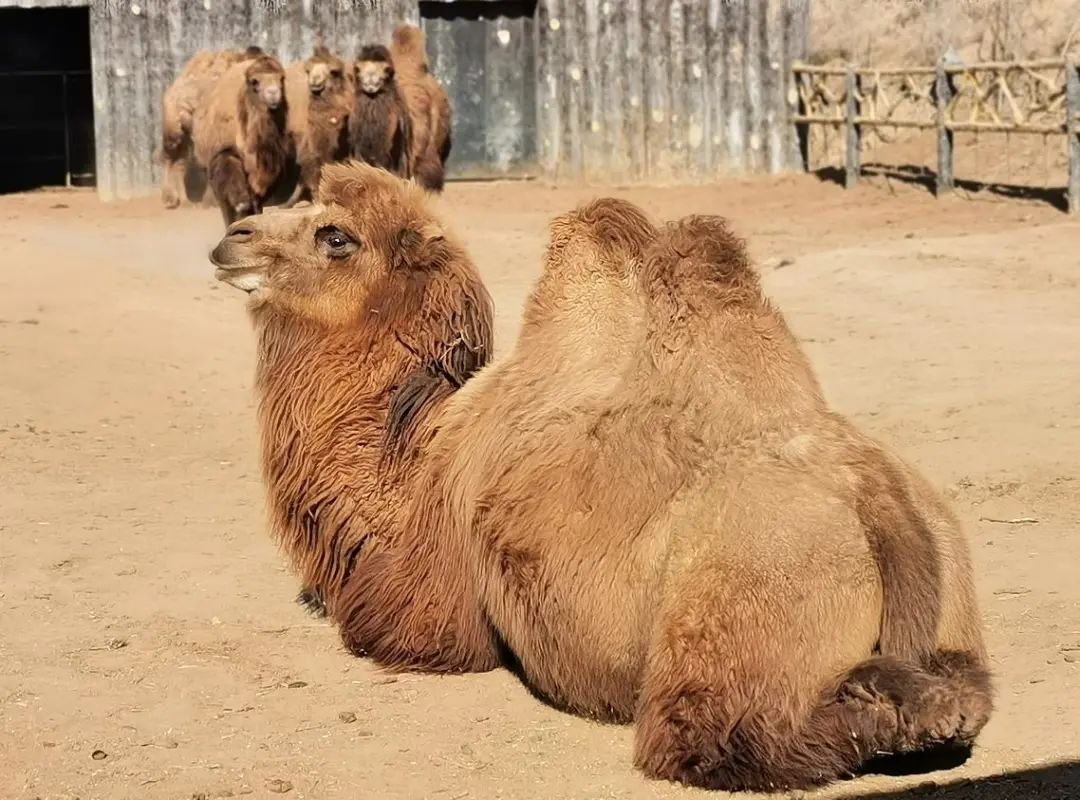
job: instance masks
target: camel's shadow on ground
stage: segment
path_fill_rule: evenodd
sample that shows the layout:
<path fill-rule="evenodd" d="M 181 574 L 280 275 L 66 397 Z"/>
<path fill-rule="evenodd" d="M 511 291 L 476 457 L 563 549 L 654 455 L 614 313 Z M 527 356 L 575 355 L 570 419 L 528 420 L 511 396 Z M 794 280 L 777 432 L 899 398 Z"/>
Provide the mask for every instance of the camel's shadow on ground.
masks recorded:
<path fill-rule="evenodd" d="M 845 795 L 845 800 L 1075 800 L 1080 797 L 1080 763 L 1068 762 L 983 778 L 964 779 L 949 783 L 934 782 L 908 789 Z"/>
<path fill-rule="evenodd" d="M 1040 201 L 1063 211 L 1067 210 L 1067 200 L 1065 187 L 1042 187 L 1016 184 L 990 183 L 958 178 L 954 180 L 955 188 L 971 196 L 988 195 L 1002 198 Z M 935 172 L 919 165 L 893 165 L 877 163 L 862 164 L 860 174 L 867 177 L 874 177 L 921 186 L 931 193 L 935 191 Z M 817 169 L 813 171 L 820 181 L 844 185 L 844 169 L 830 166 Z"/>

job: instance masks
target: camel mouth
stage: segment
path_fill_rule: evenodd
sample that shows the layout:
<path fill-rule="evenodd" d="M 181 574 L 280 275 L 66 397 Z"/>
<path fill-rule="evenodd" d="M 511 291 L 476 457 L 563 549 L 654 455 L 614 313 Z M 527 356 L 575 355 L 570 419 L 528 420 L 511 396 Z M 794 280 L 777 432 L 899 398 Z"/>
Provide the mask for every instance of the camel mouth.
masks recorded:
<path fill-rule="evenodd" d="M 214 273 L 216 279 L 244 292 L 249 295 L 262 288 L 264 281 L 264 276 L 261 270 L 254 268 L 218 267 Z"/>
<path fill-rule="evenodd" d="M 320 96 L 325 89 L 325 85 L 311 85 L 310 90 L 311 94 L 315 96 Z"/>
<path fill-rule="evenodd" d="M 216 279 L 250 294 L 261 288 L 265 281 L 265 272 L 264 265 L 252 260 L 252 253 L 245 245 L 253 234 L 247 230 L 238 228 L 218 244 L 209 255 L 210 262 L 216 267 L 214 275 Z"/>

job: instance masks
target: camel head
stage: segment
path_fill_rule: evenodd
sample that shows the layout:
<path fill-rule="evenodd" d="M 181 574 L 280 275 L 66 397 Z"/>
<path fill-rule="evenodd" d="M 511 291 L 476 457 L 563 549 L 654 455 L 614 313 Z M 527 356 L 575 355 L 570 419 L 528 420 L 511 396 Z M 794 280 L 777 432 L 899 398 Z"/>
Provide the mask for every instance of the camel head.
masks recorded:
<path fill-rule="evenodd" d="M 329 330 L 360 330 L 371 339 L 386 340 L 420 366 L 433 368 L 446 379 L 461 382 L 486 361 L 491 349 L 491 301 L 462 246 L 453 240 L 430 210 L 423 189 L 374 167 L 355 161 L 324 166 L 316 204 L 307 207 L 269 211 L 234 222 L 210 256 L 218 279 L 247 293 L 252 314 L 311 323 Z"/>
<path fill-rule="evenodd" d="M 245 71 L 247 100 L 257 106 L 264 106 L 272 111 L 278 109 L 283 103 L 285 99 L 284 90 L 284 70 L 279 62 L 273 57 L 266 55 L 261 55 L 250 61 Z"/>
<path fill-rule="evenodd" d="M 369 95 L 377 95 L 394 77 L 394 68 L 390 54 L 386 47 L 379 45 L 368 45 L 363 48 L 354 65 L 354 73 L 357 86 L 360 90 Z"/>
<path fill-rule="evenodd" d="M 304 68 L 307 75 L 307 80 L 310 93 L 316 97 L 328 90 L 332 93 L 340 92 L 345 87 L 345 66 L 343 61 L 320 44 L 315 49 L 312 56 L 304 61 Z"/>

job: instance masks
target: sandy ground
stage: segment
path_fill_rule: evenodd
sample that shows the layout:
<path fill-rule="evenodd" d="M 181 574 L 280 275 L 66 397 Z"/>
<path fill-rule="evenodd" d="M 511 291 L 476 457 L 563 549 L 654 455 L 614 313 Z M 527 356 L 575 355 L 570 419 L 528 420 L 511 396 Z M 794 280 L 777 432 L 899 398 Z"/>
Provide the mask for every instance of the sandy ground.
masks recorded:
<path fill-rule="evenodd" d="M 389 676 L 343 652 L 330 625 L 309 618 L 291 601 L 298 587 L 267 536 L 258 470 L 252 390 L 253 339 L 239 294 L 214 283 L 205 255 L 221 233 L 217 212 L 198 209 L 165 212 L 152 200 L 106 206 L 84 191 L 0 197 L 0 787 L 1 798 L 207 798 L 284 793 L 295 798 L 680 798 L 705 794 L 645 780 L 631 768 L 631 730 L 588 723 L 540 705 L 507 673 L 460 677 Z M 1045 204 L 975 197 L 935 200 L 917 188 L 874 180 L 852 192 L 800 176 L 726 183 L 706 188 L 617 191 L 667 219 L 698 210 L 731 216 L 765 266 L 767 286 L 803 340 L 836 407 L 908 455 L 949 492 L 969 528 L 999 692 L 999 709 L 972 759 L 958 770 L 911 777 L 865 777 L 830 788 L 822 797 L 1073 798 L 1080 792 L 1080 548 L 1080 226 Z M 497 302 L 499 343 L 512 342 L 524 296 L 538 271 L 548 217 L 602 191 L 501 184 L 455 185 L 445 193 L 445 212 L 468 242 Z M 1058 764 L 1002 780 L 983 779 Z"/>

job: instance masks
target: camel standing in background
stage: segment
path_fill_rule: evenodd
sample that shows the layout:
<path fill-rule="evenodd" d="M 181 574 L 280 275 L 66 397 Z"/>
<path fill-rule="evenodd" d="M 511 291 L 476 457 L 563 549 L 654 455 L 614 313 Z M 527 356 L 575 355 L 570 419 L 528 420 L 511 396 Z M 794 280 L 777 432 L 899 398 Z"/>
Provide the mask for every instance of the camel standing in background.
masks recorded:
<path fill-rule="evenodd" d="M 451 148 L 451 109 L 447 93 L 430 72 L 426 51 L 426 38 L 417 26 L 406 24 L 397 27 L 393 33 L 389 50 L 397 81 L 409 109 L 412 140 L 410 174 L 423 186 L 433 191 L 441 191 L 444 185 L 445 167 Z"/>
<path fill-rule="evenodd" d="M 299 173 L 296 187 L 284 206 L 290 207 L 305 197 L 314 198 L 321 169 L 324 164 L 348 158 L 349 153 L 348 130 L 354 102 L 352 77 L 343 60 L 319 44 L 308 59 L 291 65 L 286 69 L 285 90 L 288 106 L 287 126 L 292 140 Z"/>
<path fill-rule="evenodd" d="M 380 45 L 368 45 L 363 48 L 354 63 L 354 86 L 353 112 L 349 125 L 349 144 L 353 158 L 387 170 L 402 177 L 411 177 L 413 139 L 411 133 L 410 112 L 398 84 L 388 50 Z"/>
<path fill-rule="evenodd" d="M 770 790 L 814 786 L 852 773 L 878 754 L 970 745 L 991 713 L 991 694 L 966 542 L 949 511 L 918 475 L 827 409 L 809 366 L 779 313 L 765 298 L 741 242 L 716 217 L 692 217 L 657 228 L 629 203 L 603 199 L 554 220 L 543 276 L 527 302 L 522 333 L 513 351 L 485 368 L 491 346 L 491 303 L 465 251 L 427 207 L 422 191 L 370 166 L 327 166 L 316 207 L 253 217 L 234 224 L 212 255 L 220 279 L 246 291 L 259 340 L 258 383 L 264 466 L 275 530 L 313 597 L 324 600 L 350 650 L 395 668 L 456 671 L 512 666 L 530 687 L 559 707 L 599 719 L 636 723 L 636 762 L 649 775 L 713 788 Z"/>
<path fill-rule="evenodd" d="M 264 54 L 254 59 L 237 63 L 230 67 L 213 86 L 204 104 L 197 109 L 193 129 L 194 152 L 197 161 L 209 171 L 211 188 L 219 202 L 226 224 L 252 213 L 259 213 L 293 156 L 290 140 L 286 131 L 287 107 L 284 85 L 284 69 L 276 59 Z M 247 194 L 238 193 L 236 188 L 245 185 Z"/>
<path fill-rule="evenodd" d="M 186 195 L 185 175 L 192 158 L 192 130 L 197 109 L 202 105 L 221 76 L 234 64 L 257 57 L 262 51 L 256 47 L 250 47 L 245 51 L 233 50 L 196 52 L 182 67 L 177 77 L 165 90 L 162 97 L 162 141 L 161 156 L 163 165 L 162 198 L 165 208 L 177 208 Z"/>

